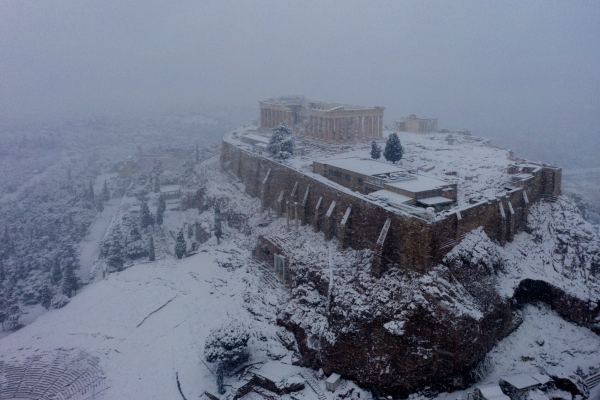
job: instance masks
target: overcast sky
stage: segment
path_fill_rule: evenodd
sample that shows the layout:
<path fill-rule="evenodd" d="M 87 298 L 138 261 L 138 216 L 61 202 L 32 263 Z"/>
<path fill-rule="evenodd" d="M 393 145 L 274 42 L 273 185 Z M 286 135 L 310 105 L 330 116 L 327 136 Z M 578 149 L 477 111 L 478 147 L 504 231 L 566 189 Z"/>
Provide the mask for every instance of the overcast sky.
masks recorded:
<path fill-rule="evenodd" d="M 439 128 L 470 129 L 480 134 L 494 135 L 527 130 L 536 135 L 563 130 L 592 129 L 598 137 L 600 117 L 600 2 L 553 1 L 410 1 L 199 1 L 110 0 L 94 1 L 0 0 L 0 117 L 43 117 L 61 115 L 81 115 L 201 107 L 209 105 L 257 106 L 257 99 L 289 94 L 303 94 L 312 99 L 386 107 L 386 124 L 410 113 L 440 118 Z"/>

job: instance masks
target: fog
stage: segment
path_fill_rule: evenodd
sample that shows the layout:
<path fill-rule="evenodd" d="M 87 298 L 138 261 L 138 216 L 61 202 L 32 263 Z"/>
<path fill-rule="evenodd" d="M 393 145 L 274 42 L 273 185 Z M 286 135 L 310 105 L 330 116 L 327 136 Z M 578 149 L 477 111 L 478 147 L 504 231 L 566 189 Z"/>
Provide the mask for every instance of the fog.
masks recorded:
<path fill-rule="evenodd" d="M 297 93 L 318 100 L 386 107 L 385 122 L 390 125 L 396 118 L 412 114 L 439 118 L 439 128 L 472 130 L 474 134 L 495 138 L 500 144 L 520 146 L 522 153 L 539 145 L 540 141 L 559 151 L 566 136 L 585 142 L 590 139 L 597 150 L 600 115 L 600 3 L 596 2 L 450 2 L 255 1 L 251 2 L 183 1 L 111 1 L 44 1 L 0 2 L 0 117 L 35 119 L 199 108 L 209 106 L 257 107 L 257 99 Z"/>

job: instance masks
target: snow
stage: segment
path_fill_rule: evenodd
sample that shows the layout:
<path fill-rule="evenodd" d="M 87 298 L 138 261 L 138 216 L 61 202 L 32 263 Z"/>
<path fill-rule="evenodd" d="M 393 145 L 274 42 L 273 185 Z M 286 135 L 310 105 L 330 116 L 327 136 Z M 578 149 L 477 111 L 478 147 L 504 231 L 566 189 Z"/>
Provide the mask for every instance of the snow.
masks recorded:
<path fill-rule="evenodd" d="M 417 174 L 415 179 L 409 179 L 396 182 L 391 182 L 385 183 L 389 186 L 401 189 L 410 192 L 414 193 L 439 189 L 443 187 L 448 186 L 448 182 L 426 175 L 422 174 Z"/>
<path fill-rule="evenodd" d="M 502 376 L 501 379 L 507 382 L 519 390 L 534 386 L 540 385 L 540 382 L 534 378 L 531 374 L 518 374 L 516 375 L 506 376 Z"/>
<path fill-rule="evenodd" d="M 492 385 L 487 385 L 477 386 L 483 396 L 488 400 L 509 400 L 510 398 L 503 393 L 499 386 L 495 384 L 490 384 Z"/>
<path fill-rule="evenodd" d="M 434 196 L 436 197 L 431 197 L 420 199 L 419 198 L 418 202 L 428 205 L 446 204 L 452 202 L 452 200 L 439 196 Z"/>
<path fill-rule="evenodd" d="M 395 165 L 383 162 L 365 158 L 353 157 L 346 157 L 348 158 L 326 159 L 316 160 L 314 161 L 334 167 L 365 175 L 374 176 L 372 175 L 395 173 L 405 171 L 405 170 Z"/>

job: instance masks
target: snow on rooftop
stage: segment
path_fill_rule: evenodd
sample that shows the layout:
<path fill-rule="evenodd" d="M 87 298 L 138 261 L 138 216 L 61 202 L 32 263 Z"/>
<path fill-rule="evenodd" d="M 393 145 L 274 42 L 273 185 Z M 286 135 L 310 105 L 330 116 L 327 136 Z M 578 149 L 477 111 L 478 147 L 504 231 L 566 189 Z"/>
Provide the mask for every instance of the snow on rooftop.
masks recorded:
<path fill-rule="evenodd" d="M 510 398 L 502 392 L 501 388 L 496 384 L 491 384 L 489 385 L 477 386 L 477 388 L 486 399 L 491 400 L 509 400 Z"/>
<path fill-rule="evenodd" d="M 521 374 L 501 377 L 501 379 L 510 384 L 519 390 L 534 386 L 540 385 L 540 382 L 533 378 L 532 374 L 526 373 Z"/>
<path fill-rule="evenodd" d="M 370 193 L 369 195 L 377 198 L 384 201 L 395 204 L 405 204 L 413 201 L 412 197 L 408 197 L 397 193 L 392 192 L 388 190 L 380 190 L 375 192 Z"/>
<path fill-rule="evenodd" d="M 439 196 L 434 196 L 436 197 L 432 197 L 421 199 L 419 199 L 418 202 L 428 205 L 434 205 L 451 203 L 452 201 L 453 200 L 449 199 Z"/>
<path fill-rule="evenodd" d="M 418 179 L 405 180 L 394 182 L 388 183 L 388 185 L 394 187 L 414 193 L 418 192 L 434 190 L 439 189 L 448 185 L 450 183 L 427 175 L 419 174 L 415 176 Z"/>
<path fill-rule="evenodd" d="M 287 364 L 277 361 L 269 361 L 262 365 L 254 374 L 264 378 L 272 382 L 276 383 L 302 372 L 301 368 L 296 366 Z"/>
<path fill-rule="evenodd" d="M 334 167 L 365 175 L 374 176 L 372 175 L 395 173 L 404 171 L 405 170 L 396 165 L 386 163 L 370 159 L 355 157 L 349 157 L 345 158 L 317 160 L 315 161 Z"/>

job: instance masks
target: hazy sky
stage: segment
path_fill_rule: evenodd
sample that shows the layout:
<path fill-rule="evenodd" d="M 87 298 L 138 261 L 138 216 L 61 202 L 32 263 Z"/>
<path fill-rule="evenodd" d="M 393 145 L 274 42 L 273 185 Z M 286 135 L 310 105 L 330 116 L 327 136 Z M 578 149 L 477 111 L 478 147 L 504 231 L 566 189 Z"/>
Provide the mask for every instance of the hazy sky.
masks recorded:
<path fill-rule="evenodd" d="M 386 107 L 386 123 L 412 113 L 440 118 L 439 128 L 466 129 L 489 135 L 519 132 L 525 129 L 538 135 L 568 129 L 593 129 L 597 136 L 600 123 L 600 1 L 468 1 L 254 1 L 170 1 L 0 0 L 0 117 L 42 117 L 54 115 L 80 115 L 200 107 L 210 105 L 256 106 L 259 98 L 298 93 L 319 100 Z"/>

